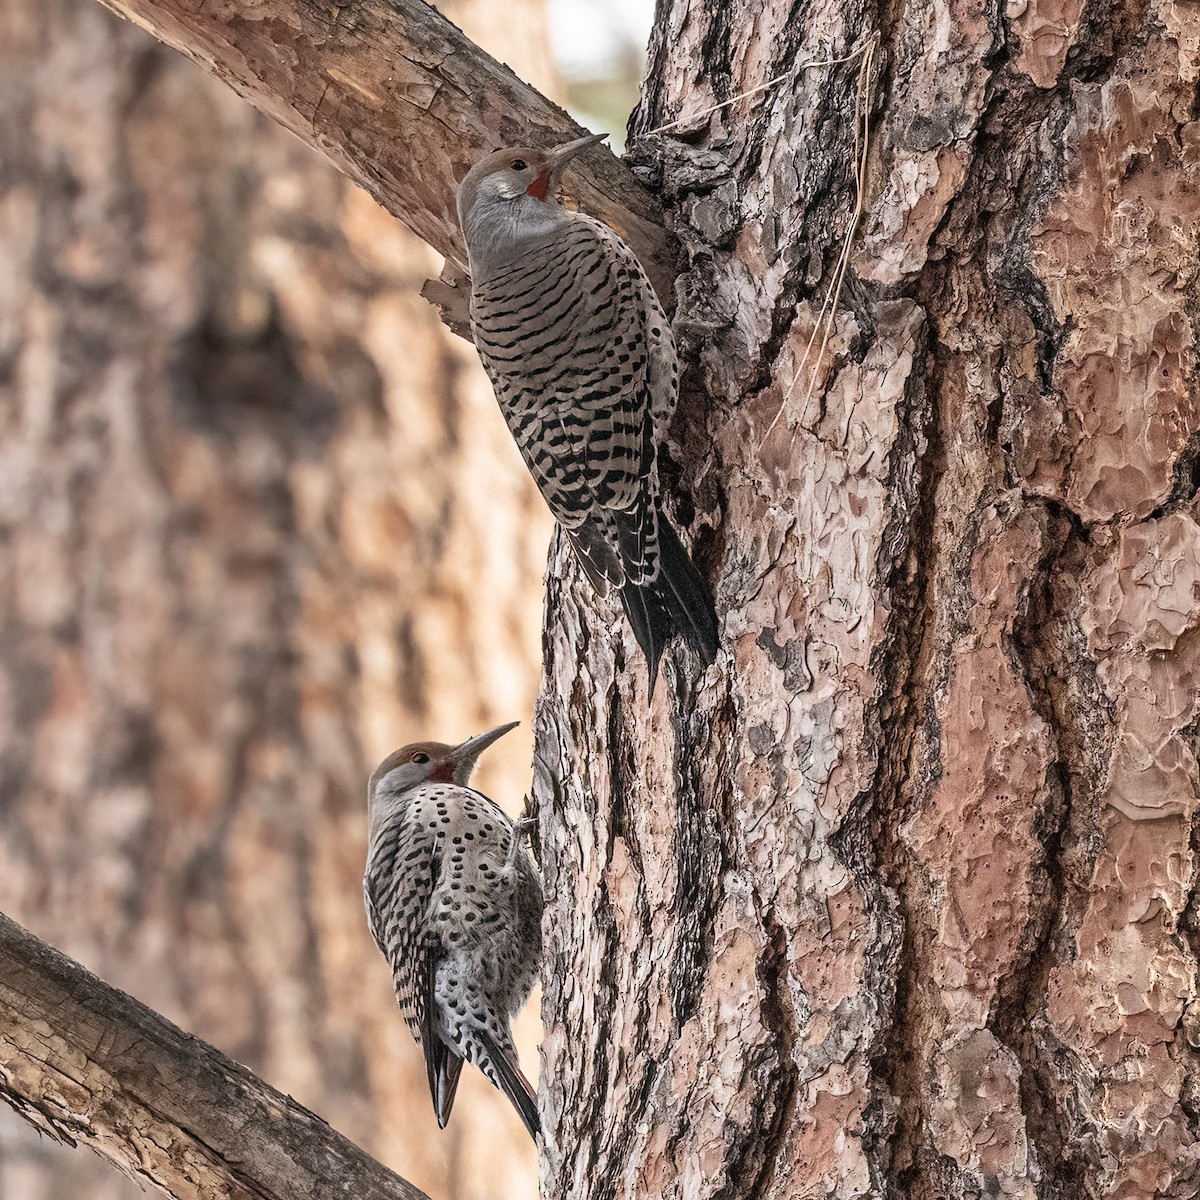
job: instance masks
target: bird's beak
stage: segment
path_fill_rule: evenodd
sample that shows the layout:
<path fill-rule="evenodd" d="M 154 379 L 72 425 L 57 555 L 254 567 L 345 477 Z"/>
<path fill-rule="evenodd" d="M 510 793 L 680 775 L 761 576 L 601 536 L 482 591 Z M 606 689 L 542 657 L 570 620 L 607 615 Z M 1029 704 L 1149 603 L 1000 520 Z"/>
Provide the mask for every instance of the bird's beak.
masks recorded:
<path fill-rule="evenodd" d="M 455 748 L 450 756 L 454 764 L 454 779 L 456 783 L 465 786 L 481 753 L 502 736 L 518 726 L 520 722 L 511 722 L 475 736 L 466 740 Z"/>
<path fill-rule="evenodd" d="M 610 135 L 606 133 L 588 135 L 571 141 L 556 147 L 547 152 L 546 162 L 552 173 L 557 173 L 566 163 L 591 146 L 601 142 Z"/>

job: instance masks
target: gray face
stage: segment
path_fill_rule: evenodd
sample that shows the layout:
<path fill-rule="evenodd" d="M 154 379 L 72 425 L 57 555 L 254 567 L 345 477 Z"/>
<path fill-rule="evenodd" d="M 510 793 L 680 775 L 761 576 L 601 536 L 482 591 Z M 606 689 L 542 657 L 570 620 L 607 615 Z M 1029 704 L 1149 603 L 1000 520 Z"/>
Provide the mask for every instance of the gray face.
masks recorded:
<path fill-rule="evenodd" d="M 460 224 L 466 241 L 471 275 L 478 283 L 486 280 L 493 271 L 523 254 L 536 240 L 552 235 L 570 217 L 554 199 L 555 173 L 545 154 L 530 148 L 515 148 L 493 152 L 474 166 L 460 185 L 457 198 Z"/>
<path fill-rule="evenodd" d="M 458 188 L 457 201 L 459 219 L 467 245 L 472 276 L 481 282 L 495 269 L 560 231 L 574 218 L 556 202 L 557 178 L 566 164 L 606 135 L 587 135 L 546 151 L 528 147 L 504 148 L 486 156 L 472 167 Z"/>
<path fill-rule="evenodd" d="M 396 751 L 382 762 L 372 777 L 369 786 L 370 801 L 389 795 L 396 795 L 436 776 L 451 779 L 453 772 L 453 757 L 455 748 L 442 743 L 424 742 L 410 744 Z"/>
<path fill-rule="evenodd" d="M 373 774 L 368 786 L 368 806 L 373 813 L 377 803 L 399 796 L 404 792 L 427 781 L 467 785 L 480 753 L 505 733 L 516 727 L 517 722 L 513 722 L 477 735 L 456 746 L 433 742 L 422 742 L 406 745 L 387 757 Z"/>
<path fill-rule="evenodd" d="M 428 779 L 431 773 L 428 764 L 404 763 L 390 771 L 378 780 L 375 786 L 376 793 L 380 795 L 387 793 L 396 794 L 416 786 Z"/>
<path fill-rule="evenodd" d="M 472 167 L 459 186 L 457 200 L 460 221 L 465 231 L 468 222 L 478 206 L 488 208 L 498 204 L 553 203 L 552 172 L 545 152 L 529 147 L 514 147 L 499 150 L 487 155 Z"/>

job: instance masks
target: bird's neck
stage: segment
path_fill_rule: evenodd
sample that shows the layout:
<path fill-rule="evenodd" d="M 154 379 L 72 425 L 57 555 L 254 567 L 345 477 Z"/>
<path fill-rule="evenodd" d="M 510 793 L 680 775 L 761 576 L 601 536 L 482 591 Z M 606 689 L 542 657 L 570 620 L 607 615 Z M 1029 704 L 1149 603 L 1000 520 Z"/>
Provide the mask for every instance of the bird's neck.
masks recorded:
<path fill-rule="evenodd" d="M 416 788 L 408 788 L 400 792 L 391 792 L 375 797 L 368 804 L 368 846 L 373 850 L 377 838 L 385 828 L 392 826 L 403 816 L 415 797 Z"/>
<path fill-rule="evenodd" d="M 437 765 L 426 778 L 398 791 L 385 791 L 374 794 L 368 803 L 368 830 L 369 844 L 373 844 L 377 833 L 384 827 L 393 823 L 402 816 L 409 806 L 422 790 L 430 785 L 456 784 L 465 787 L 473 764 L 468 764 L 464 776 L 460 779 L 452 762 L 445 762 Z"/>
<path fill-rule="evenodd" d="M 469 254 L 472 279 L 480 284 L 502 267 L 527 254 L 536 247 L 554 239 L 576 215 L 554 202 L 540 201 L 533 197 L 523 197 L 517 200 L 508 200 L 488 205 L 478 204 L 464 222 L 464 234 Z"/>

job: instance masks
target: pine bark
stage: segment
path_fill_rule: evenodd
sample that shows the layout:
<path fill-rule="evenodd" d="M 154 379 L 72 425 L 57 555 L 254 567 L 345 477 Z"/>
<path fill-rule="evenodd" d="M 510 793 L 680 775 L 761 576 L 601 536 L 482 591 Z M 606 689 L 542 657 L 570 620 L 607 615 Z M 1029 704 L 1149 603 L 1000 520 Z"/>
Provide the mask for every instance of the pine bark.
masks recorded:
<path fill-rule="evenodd" d="M 615 609 L 597 605 L 561 545 L 550 574 L 547 677 L 538 723 L 547 921 L 543 1194 L 572 1200 L 740 1198 L 1194 1197 L 1200 1189 L 1200 1099 L 1195 848 L 1200 661 L 1200 397 L 1196 356 L 1200 22 L 1187 4 L 931 3 L 799 7 L 777 0 L 715 5 L 679 0 L 660 8 L 632 157 L 661 196 L 686 255 L 675 325 L 686 375 L 671 448 L 677 513 L 715 583 L 725 653 L 702 678 L 682 659 L 647 699 L 644 667 Z M 853 207 L 855 63 L 811 70 L 661 136 L 647 132 L 782 75 L 802 59 L 839 57 L 872 29 L 882 38 L 864 219 L 830 344 L 812 386 L 803 359 Z"/>
<path fill-rule="evenodd" d="M 0 0 L 0 723 L 0 909 L 121 988 L 262 1074 L 437 1199 L 532 1195 L 535 1158 L 521 1124 L 486 1081 L 464 1077 L 455 1122 L 438 1131 L 421 1062 L 362 914 L 366 776 L 383 755 L 415 736 L 456 740 L 509 719 L 526 721 L 482 761 L 480 783 L 517 812 L 529 782 L 530 720 L 540 658 L 541 577 L 550 526 L 469 347 L 446 332 L 417 292 L 438 259 L 316 154 L 193 65 L 89 0 Z M 143 1194 L 98 1160 L 36 1138 L 0 1105 L 0 1194 L 7 1200 L 111 1200 Z M 546 55 L 539 5 L 507 5 L 512 60 L 531 78 Z M 520 1033 L 526 1063 L 536 1065 L 536 1011 Z"/>

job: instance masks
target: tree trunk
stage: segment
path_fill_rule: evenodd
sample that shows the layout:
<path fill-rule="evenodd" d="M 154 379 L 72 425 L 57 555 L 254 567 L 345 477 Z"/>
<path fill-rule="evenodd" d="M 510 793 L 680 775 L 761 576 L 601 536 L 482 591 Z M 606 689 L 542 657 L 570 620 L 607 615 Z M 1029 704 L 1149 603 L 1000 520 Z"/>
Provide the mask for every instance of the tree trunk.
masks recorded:
<path fill-rule="evenodd" d="M 550 911 L 545 983 L 544 1194 L 565 1199 L 873 1197 L 1194 1197 L 1200 1189 L 1200 1023 L 1193 840 L 1200 661 L 1200 408 L 1195 341 L 1200 180 L 1200 19 L 1193 5 L 956 4 L 800 9 L 781 0 L 711 6 L 680 0 L 660 9 L 633 155 L 653 173 L 688 257 L 675 324 L 686 374 L 671 449 L 677 511 L 715 583 L 727 651 L 699 681 L 689 663 L 669 668 L 650 706 L 643 663 L 615 609 L 598 607 L 560 544 L 550 579 L 547 680 L 538 719 L 541 832 Z M 864 221 L 829 347 L 815 374 L 802 363 L 854 204 L 856 63 L 812 69 L 663 136 L 646 131 L 757 86 L 805 59 L 839 57 L 872 27 L 881 35 Z"/>
<path fill-rule="evenodd" d="M 140 999 L 263 1073 L 436 1198 L 532 1194 L 533 1155 L 519 1122 L 486 1081 L 464 1077 L 456 1121 L 438 1133 L 422 1065 L 361 912 L 366 776 L 382 755 L 414 736 L 456 740 L 507 719 L 526 718 L 526 728 L 488 754 L 479 778 L 502 801 L 518 809 L 528 780 L 529 712 L 537 680 L 542 565 L 550 526 L 468 345 L 448 335 L 416 292 L 437 259 L 320 158 L 196 68 L 89 0 L 0 0 L 0 503 L 0 908 Z M 36 1141 L 8 1114 L 0 1131 L 0 1194 L 7 1200 L 101 1200 L 139 1193 L 98 1162 Z M 545 57 L 540 4 L 507 5 L 510 58 L 531 77 Z M 535 1059 L 536 1029 L 525 1025 L 524 1057 Z M 468 25 L 478 5 L 460 4 L 453 14 Z"/>

